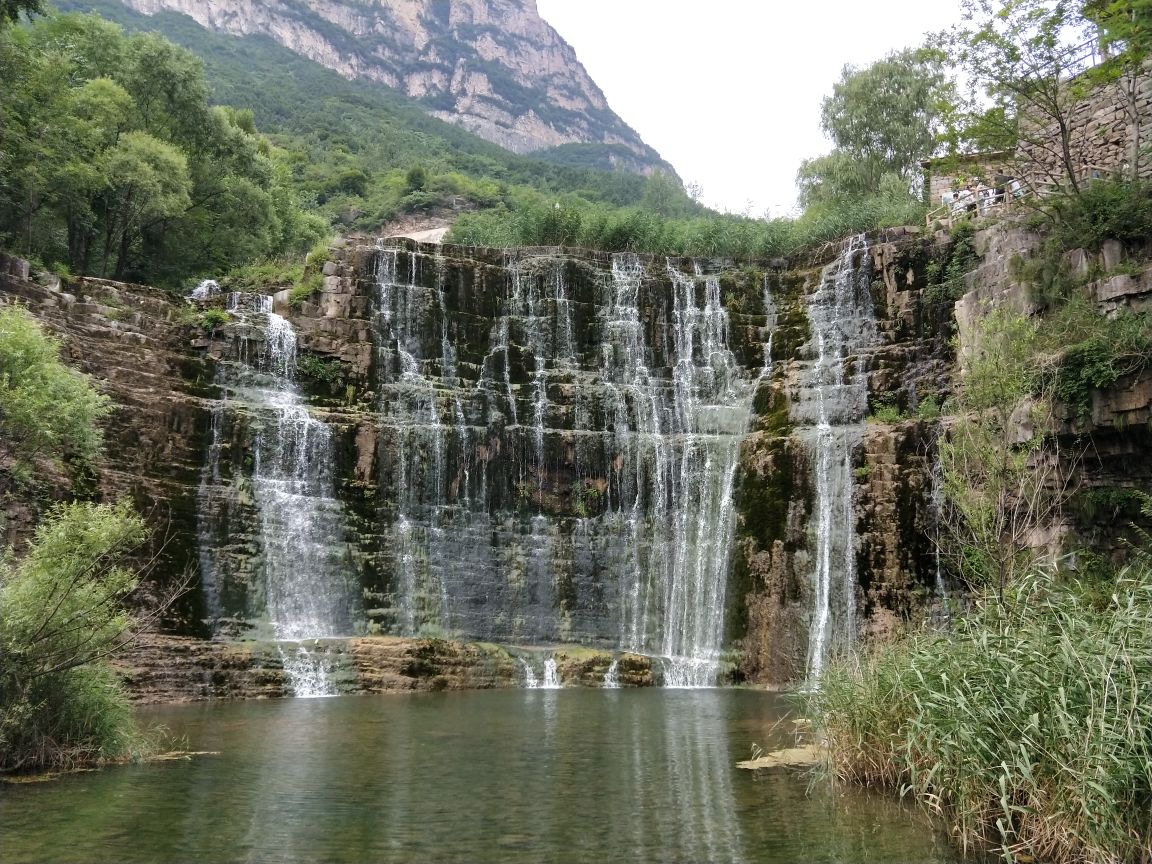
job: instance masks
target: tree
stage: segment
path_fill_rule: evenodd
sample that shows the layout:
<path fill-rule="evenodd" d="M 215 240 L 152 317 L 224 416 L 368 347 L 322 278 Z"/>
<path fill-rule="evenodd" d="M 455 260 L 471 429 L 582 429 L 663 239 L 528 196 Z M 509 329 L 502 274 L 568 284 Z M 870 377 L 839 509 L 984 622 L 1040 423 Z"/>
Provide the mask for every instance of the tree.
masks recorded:
<path fill-rule="evenodd" d="M 954 94 L 954 85 L 945 74 L 940 53 L 924 49 L 908 49 L 892 54 L 863 69 L 845 66 L 832 94 L 823 100 L 820 124 L 835 146 L 831 154 L 804 162 L 798 176 L 802 203 L 857 198 L 879 190 L 883 175 L 894 175 L 910 186 L 919 178 L 919 161 L 933 154 Z"/>
<path fill-rule="evenodd" d="M 79 465 L 88 465 L 98 452 L 103 441 L 96 423 L 110 411 L 108 399 L 93 388 L 87 376 L 66 367 L 59 361 L 59 343 L 45 335 L 27 312 L 16 306 L 0 306 L 0 465 L 7 463 L 17 475 L 25 473 L 37 459 L 66 460 Z"/>
<path fill-rule="evenodd" d="M 991 134 L 988 123 L 1004 123 L 1002 139 L 1016 138 L 1022 147 L 1035 153 L 1028 167 L 1040 173 L 1040 180 L 1068 188 L 1073 194 L 1078 193 L 1081 181 L 1072 144 L 1072 115 L 1082 91 L 1067 84 L 1077 70 L 1075 45 L 1069 45 L 1069 35 L 1083 24 L 1075 0 L 961 0 L 962 22 L 940 38 L 939 45 L 964 73 L 970 88 L 960 114 L 967 117 L 967 126 L 984 126 L 984 135 Z"/>
<path fill-rule="evenodd" d="M 1082 15 L 1099 29 L 1101 47 L 1106 53 L 1106 59 L 1088 72 L 1089 81 L 1095 84 L 1116 83 L 1124 97 L 1124 104 L 1128 125 L 1128 178 L 1134 181 L 1139 180 L 1142 139 L 1141 131 L 1143 116 L 1139 104 L 1139 85 L 1147 58 L 1152 54 L 1152 0 L 1085 0 L 1082 10 Z"/>
<path fill-rule="evenodd" d="M 107 182 L 107 189 L 104 195 L 105 236 L 101 274 L 107 275 L 110 256 L 115 255 L 114 278 L 123 279 L 134 244 L 146 227 L 183 213 L 191 204 L 191 184 L 186 157 L 176 148 L 145 133 L 136 131 L 124 134 L 105 158 L 102 169 Z"/>
<path fill-rule="evenodd" d="M 42 0 L 0 0 L 0 26 L 15 21 L 23 14 L 29 15 L 42 12 L 43 7 Z"/>
<path fill-rule="evenodd" d="M 250 113 L 208 105 L 202 67 L 194 56 L 153 34 L 127 37 L 119 27 L 92 15 L 52 15 L 28 25 L 0 30 L 0 200 L 0 242 L 48 265 L 64 262 L 71 273 L 92 273 L 180 287 L 191 277 L 217 275 L 250 260 L 304 250 L 328 230 L 303 214 L 291 189 L 292 175 L 274 165 L 274 148 L 256 132 Z"/>

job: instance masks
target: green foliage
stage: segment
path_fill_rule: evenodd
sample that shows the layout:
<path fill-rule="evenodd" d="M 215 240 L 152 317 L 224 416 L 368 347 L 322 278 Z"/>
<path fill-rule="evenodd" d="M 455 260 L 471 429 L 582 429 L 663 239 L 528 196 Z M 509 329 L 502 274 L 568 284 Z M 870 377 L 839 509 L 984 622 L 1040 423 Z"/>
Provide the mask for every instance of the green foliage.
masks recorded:
<path fill-rule="evenodd" d="M 610 169 L 614 150 L 579 145 L 522 157 L 426 114 L 424 108 L 392 90 L 366 81 L 347 80 L 262 36 L 238 39 L 205 31 L 187 17 L 166 11 L 150 17 L 134 12 L 115 0 L 60 0 L 58 7 L 90 9 L 135 31 L 159 30 L 203 59 L 206 79 L 218 101 L 249 109 L 257 126 L 272 133 L 295 191 L 327 218 L 347 229 L 372 230 L 410 208 L 490 206 L 526 190 L 545 195 L 577 194 L 586 201 L 621 206 L 636 204 L 644 193 L 644 176 Z M 427 184 L 423 189 L 406 189 L 405 174 L 413 165 L 425 168 Z M 333 45 L 345 44 L 348 34 L 332 27 Z M 437 178 L 447 177 L 459 190 L 437 189 Z M 322 19 L 309 18 L 311 24 L 322 25 Z M 362 186 L 358 180 L 360 173 L 368 179 Z M 401 202 L 416 191 L 422 194 Z M 539 112 L 538 100 L 530 105 Z"/>
<path fill-rule="evenodd" d="M 70 271 L 178 286 L 195 275 L 220 273 L 246 261 L 305 247 L 319 235 L 315 218 L 301 213 L 275 151 L 255 131 L 250 113 L 209 105 L 201 64 L 195 57 L 153 33 L 128 37 L 117 27 L 94 16 L 52 15 L 28 25 L 0 30 L 0 87 L 6 94 L 0 105 L 0 243 L 42 260 L 63 262 Z"/>
<path fill-rule="evenodd" d="M 1048 181 L 1076 193 L 1079 188 L 1079 164 L 1073 153 L 1070 131 L 1073 112 L 1082 92 L 1080 88 L 1067 86 L 1067 66 L 1073 58 L 1067 41 L 1082 24 L 1077 4 L 1071 0 L 960 0 L 961 23 L 936 39 L 936 47 L 952 59 L 969 87 L 964 99 L 958 100 L 951 121 L 950 147 L 952 151 L 974 150 L 985 144 L 1003 146 L 1013 142 L 1028 143 L 1056 156 Z M 1059 130 L 1054 154 L 1049 129 Z M 1031 117 L 1031 123 L 1019 123 L 1021 116 Z"/>
<path fill-rule="evenodd" d="M 978 264 L 978 257 L 975 252 L 973 239 L 974 235 L 974 224 L 969 220 L 958 223 L 952 232 L 950 245 L 944 258 L 931 261 L 926 269 L 926 280 L 928 284 L 923 295 L 924 302 L 929 305 L 934 305 L 956 302 L 966 291 L 965 277 Z"/>
<path fill-rule="evenodd" d="M 0 771 L 58 768 L 130 755 L 140 745 L 129 703 L 106 659 L 119 648 L 132 620 L 121 603 L 137 587 L 136 573 L 123 562 L 147 538 L 143 522 L 124 504 L 113 507 L 83 503 L 58 507 L 41 523 L 30 551 L 17 565 L 8 557 L 0 561 L 0 658 Z"/>
<path fill-rule="evenodd" d="M 0 454 L 14 461 L 14 473 L 19 477 L 28 471 L 37 459 L 66 460 L 79 470 L 85 468 L 98 452 L 103 437 L 95 423 L 110 412 L 109 399 L 96 391 L 86 376 L 63 365 L 59 358 L 59 342 L 46 336 L 28 313 L 16 306 L 0 306 Z"/>
<path fill-rule="evenodd" d="M 197 322 L 201 329 L 208 331 L 212 331 L 228 323 L 231 319 L 231 315 L 226 310 L 219 308 L 213 307 L 204 310 L 198 317 Z"/>
<path fill-rule="evenodd" d="M 18 20 L 23 15 L 29 15 L 42 12 L 43 8 L 42 0 L 0 0 L 0 28 L 10 22 Z"/>
<path fill-rule="evenodd" d="M 867 418 L 869 422 L 884 423 L 896 423 L 908 418 L 907 416 L 894 401 L 888 400 L 878 400 L 874 406 L 872 411 Z"/>
<path fill-rule="evenodd" d="M 306 272 L 297 284 L 290 289 L 288 296 L 288 304 L 295 309 L 300 309 L 306 301 L 318 295 L 323 287 L 323 277 L 319 271 Z"/>
<path fill-rule="evenodd" d="M 335 358 L 323 358 L 313 354 L 305 354 L 297 356 L 296 369 L 298 375 L 328 384 L 332 383 L 340 379 L 345 373 L 345 365 L 339 360 Z"/>
<path fill-rule="evenodd" d="M 582 518 L 594 515 L 599 510 L 602 494 L 592 481 L 587 480 L 583 481 L 577 480 L 572 483 L 570 488 L 572 509 L 575 514 Z"/>
<path fill-rule="evenodd" d="M 1063 487 L 1056 464 L 1042 453 L 1051 408 L 1037 356 L 1039 343 L 1036 323 L 1000 308 L 986 314 L 966 351 L 961 354 L 963 375 L 949 412 L 957 416 L 939 445 L 939 461 L 945 502 L 942 511 L 945 558 L 959 577 L 972 586 L 995 586 L 1000 593 L 1020 575 L 1033 566 L 1038 554 L 1032 543 L 1034 532 L 1047 524 L 1061 504 Z"/>
<path fill-rule="evenodd" d="M 1032 572 L 1010 591 L 1004 604 L 987 597 L 948 634 L 924 633 L 881 648 L 865 658 L 831 665 L 811 698 L 810 714 L 827 740 L 831 767 L 844 779 L 893 788 L 942 814 L 965 847 L 999 846 L 1006 860 L 1105 862 L 1140 860 L 1152 843 L 1152 700 L 1152 583 L 1146 571 L 1131 571 L 1104 592 L 1054 584 Z"/>
<path fill-rule="evenodd" d="M 1099 249 L 1104 240 L 1113 239 L 1126 243 L 1144 243 L 1152 233 L 1152 183 L 1116 180 L 1100 180 L 1086 184 L 1078 195 L 1053 198 L 1054 222 L 1053 237 L 1062 249 L 1086 248 Z"/>
<path fill-rule="evenodd" d="M 891 54 L 863 69 L 846 66 L 831 95 L 823 101 L 820 124 L 835 146 L 831 154 L 804 162 L 797 176 L 801 203 L 807 206 L 821 202 L 849 200 L 881 192 L 882 180 L 887 174 L 906 192 L 913 181 L 919 177 L 919 161 L 935 152 L 943 113 L 954 97 L 954 84 L 945 76 L 942 56 L 937 52 L 909 49 Z"/>
<path fill-rule="evenodd" d="M 1086 420 L 1091 416 L 1091 395 L 1093 390 L 1107 390 L 1115 385 L 1120 379 L 1146 369 L 1152 360 L 1152 321 L 1146 313 L 1133 313 L 1125 309 L 1111 318 L 1104 317 L 1082 300 L 1070 303 L 1045 326 L 1045 339 L 1057 352 L 1062 348 L 1054 373 L 1053 395 L 1072 408 L 1079 418 Z"/>
<path fill-rule="evenodd" d="M 916 417 L 921 420 L 925 420 L 930 421 L 939 419 L 942 415 L 942 409 L 939 401 L 935 396 L 929 395 L 919 401 L 916 408 Z"/>
<path fill-rule="evenodd" d="M 714 215 L 671 219 L 641 208 L 615 208 L 566 198 L 559 202 L 527 196 L 512 207 L 461 215 L 448 235 L 449 242 L 481 246 L 562 245 L 611 251 L 634 251 L 654 254 L 767 258 L 785 256 L 823 243 L 836 241 L 847 234 L 921 221 L 924 209 L 906 196 L 901 201 L 876 196 L 858 201 L 810 208 L 801 218 L 764 220 L 732 215 Z"/>
<path fill-rule="evenodd" d="M 220 279 L 221 288 L 231 291 L 246 291 L 267 294 L 299 283 L 303 276 L 304 264 L 299 258 L 277 258 L 243 265 L 232 270 Z"/>

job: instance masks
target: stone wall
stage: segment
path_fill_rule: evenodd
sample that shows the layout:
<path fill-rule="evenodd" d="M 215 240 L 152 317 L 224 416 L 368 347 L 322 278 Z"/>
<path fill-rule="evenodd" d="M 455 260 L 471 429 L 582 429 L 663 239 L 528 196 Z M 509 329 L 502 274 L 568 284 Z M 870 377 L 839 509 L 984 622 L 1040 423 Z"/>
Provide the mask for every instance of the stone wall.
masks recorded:
<path fill-rule="evenodd" d="M 1092 88 L 1085 97 L 1073 102 L 1066 113 L 1072 166 L 1080 182 L 1117 173 L 1125 176 L 1133 156 L 1132 146 L 1136 142 L 1134 117 L 1139 117 L 1139 145 L 1143 153 L 1140 159 L 1140 177 L 1152 179 L 1152 161 L 1147 152 L 1152 139 L 1152 67 L 1145 67 L 1144 73 L 1133 79 L 1123 78 L 1115 82 Z M 1027 112 L 1020 117 L 1023 127 L 1016 160 L 1026 171 L 1025 177 L 1034 189 L 1043 190 L 1054 184 L 1067 184 L 1067 170 L 1062 160 L 1061 130 L 1055 120 Z"/>

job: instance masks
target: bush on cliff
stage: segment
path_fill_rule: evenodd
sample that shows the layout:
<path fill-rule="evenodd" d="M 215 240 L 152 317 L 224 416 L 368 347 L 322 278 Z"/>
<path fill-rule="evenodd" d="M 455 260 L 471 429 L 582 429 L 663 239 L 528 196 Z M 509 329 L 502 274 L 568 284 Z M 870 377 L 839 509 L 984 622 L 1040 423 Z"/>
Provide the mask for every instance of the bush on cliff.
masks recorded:
<path fill-rule="evenodd" d="M 119 649 L 132 620 L 122 601 L 137 588 L 138 575 L 126 562 L 147 538 L 144 523 L 125 505 L 111 506 L 79 503 L 57 507 L 42 521 L 29 554 L 14 564 L 10 554 L 0 561 L 0 771 L 51 769 L 126 757 L 140 751 L 143 739 L 138 734 L 127 698 L 107 660 Z"/>
<path fill-rule="evenodd" d="M 111 410 L 107 398 L 94 389 L 86 376 L 63 365 L 59 359 L 60 343 L 46 335 L 26 311 L 17 306 L 0 306 L 0 494 L 5 490 L 4 474 L 24 480 L 38 460 L 63 460 L 79 468 L 86 468 L 101 447 L 102 437 L 96 423 Z"/>

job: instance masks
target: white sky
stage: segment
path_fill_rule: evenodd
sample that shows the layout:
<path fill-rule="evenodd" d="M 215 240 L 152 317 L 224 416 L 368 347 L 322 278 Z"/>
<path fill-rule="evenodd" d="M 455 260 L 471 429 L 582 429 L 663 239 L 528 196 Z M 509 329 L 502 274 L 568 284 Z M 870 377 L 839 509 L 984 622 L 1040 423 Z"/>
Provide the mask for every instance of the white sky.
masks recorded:
<path fill-rule="evenodd" d="M 943 29 L 960 18 L 956 0 L 612 0 L 536 0 L 541 15 L 569 42 L 613 109 L 676 169 L 685 182 L 701 184 L 704 203 L 719 209 L 742 213 L 751 202 L 750 215 L 782 215 L 794 205 L 794 176 L 801 160 L 829 151 L 830 145 L 819 128 L 820 100 L 830 92 L 845 63 L 864 66 L 893 50 L 921 44 L 924 32 Z"/>

